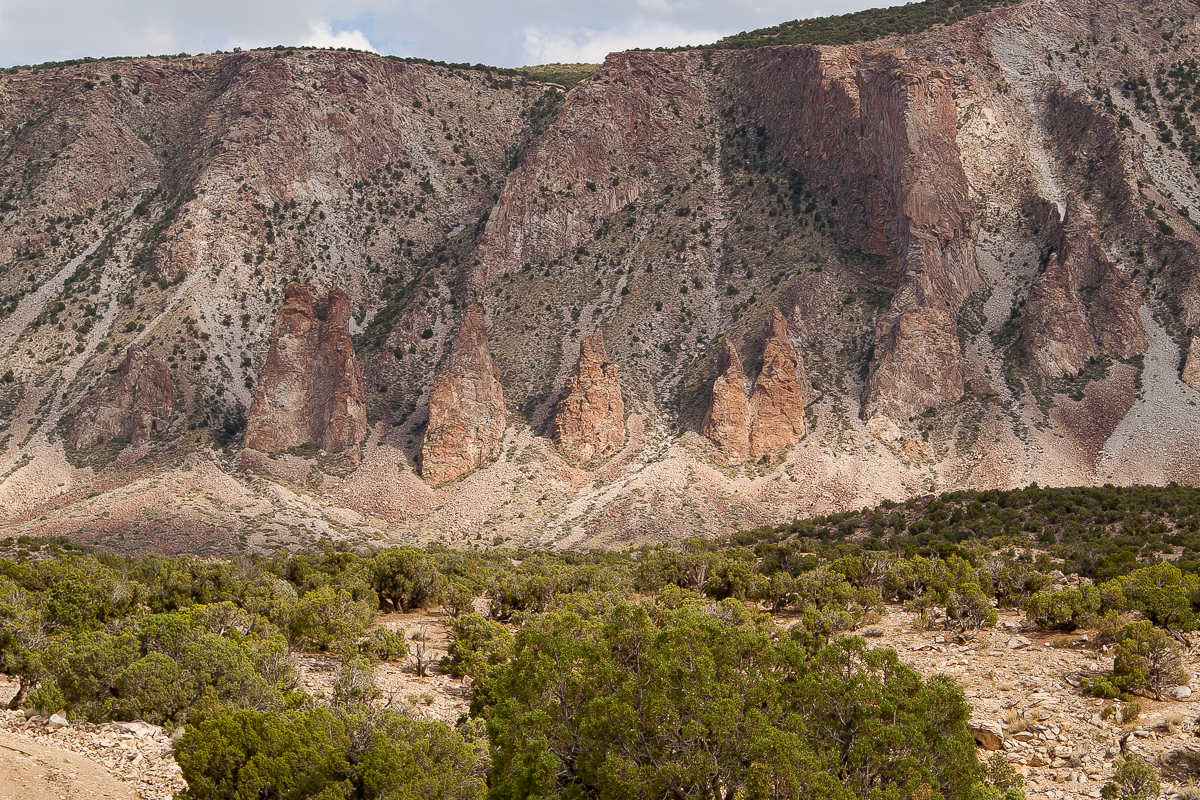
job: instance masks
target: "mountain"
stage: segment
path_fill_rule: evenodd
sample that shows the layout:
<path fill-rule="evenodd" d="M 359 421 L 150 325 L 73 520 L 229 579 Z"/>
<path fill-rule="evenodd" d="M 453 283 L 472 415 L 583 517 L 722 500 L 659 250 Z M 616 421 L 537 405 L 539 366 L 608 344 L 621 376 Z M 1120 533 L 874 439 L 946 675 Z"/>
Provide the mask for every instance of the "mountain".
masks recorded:
<path fill-rule="evenodd" d="M 1200 366 L 1191 336 L 1200 316 L 1200 158 L 1196 1 L 1037 0 L 924 5 L 890 22 L 885 12 L 744 34 L 709 48 L 618 53 L 569 89 L 502 71 L 309 49 L 100 61 L 9 70 L 0 77 L 0 494 L 7 534 L 64 535 L 128 552 L 266 550 L 328 539 L 611 547 L 710 534 L 953 488 L 1200 481 Z"/>

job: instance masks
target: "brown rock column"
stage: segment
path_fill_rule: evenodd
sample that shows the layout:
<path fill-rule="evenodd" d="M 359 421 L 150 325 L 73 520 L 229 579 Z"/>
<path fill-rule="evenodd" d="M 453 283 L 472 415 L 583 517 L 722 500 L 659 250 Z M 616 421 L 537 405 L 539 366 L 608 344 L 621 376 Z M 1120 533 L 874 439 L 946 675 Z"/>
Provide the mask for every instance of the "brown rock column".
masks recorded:
<path fill-rule="evenodd" d="M 498 454 L 506 420 L 506 410 L 499 375 L 488 347 L 484 311 L 481 305 L 473 304 L 467 309 L 449 366 L 434 380 L 429 399 L 429 421 L 423 438 L 420 469 L 423 479 L 434 484 L 454 480 Z"/>
<path fill-rule="evenodd" d="M 805 434 L 805 399 L 803 387 L 808 380 L 801 381 L 802 369 L 787 334 L 787 321 L 776 307 L 773 311 L 769 334 L 764 348 L 762 369 L 755 383 L 750 400 L 750 420 L 749 439 L 751 456 L 755 458 L 792 445 Z"/>
<path fill-rule="evenodd" d="M 173 391 L 170 372 L 166 364 L 150 352 L 134 344 L 128 350 L 119 372 L 119 380 L 116 385 L 93 395 L 84 401 L 71 433 L 72 445 L 81 447 L 108 440 L 127 441 L 135 445 L 148 440 L 155 431 L 164 431 L 174 410 Z"/>
<path fill-rule="evenodd" d="M 361 372 L 348 331 L 349 301 L 344 292 L 334 288 L 323 303 L 318 302 L 313 287 L 290 282 L 285 288 L 285 300 L 270 341 L 270 347 L 248 418 L 243 446 L 269 452 L 312 443 L 329 452 L 341 452 L 353 448 L 365 437 L 367 430 L 365 398 Z"/>
<path fill-rule="evenodd" d="M 553 423 L 553 437 L 565 458 L 572 463 L 585 463 L 619 451 L 625 442 L 624 406 L 618 378 L 618 366 L 608 361 L 602 330 L 598 330 L 581 342 L 580 354 L 575 372 L 567 384 L 564 397 L 558 405 Z"/>
<path fill-rule="evenodd" d="M 732 342 L 726 339 L 717 360 L 717 376 L 712 386 L 710 404 L 700 430 L 701 434 L 711 441 L 727 456 L 729 463 L 734 464 L 744 461 L 750 456 L 749 426 L 750 422 L 748 401 L 743 370 L 737 351 Z"/>

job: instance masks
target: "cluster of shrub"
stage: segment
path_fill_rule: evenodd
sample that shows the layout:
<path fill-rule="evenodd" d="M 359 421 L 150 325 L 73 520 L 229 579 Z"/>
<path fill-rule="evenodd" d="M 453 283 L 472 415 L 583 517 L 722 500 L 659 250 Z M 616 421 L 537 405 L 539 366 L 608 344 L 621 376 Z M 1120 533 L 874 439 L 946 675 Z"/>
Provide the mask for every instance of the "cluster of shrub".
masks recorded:
<path fill-rule="evenodd" d="M 138 718 L 186 731 L 176 746 L 191 797 L 787 797 L 1021 797 L 1020 783 L 1002 759 L 981 765 L 965 723 L 970 711 L 959 688 L 943 677 L 923 679 L 899 663 L 894 652 L 865 644 L 887 603 L 906 603 L 922 623 L 966 639 L 997 620 L 997 607 L 1023 608 L 1032 623 L 1052 632 L 1093 626 L 1116 646 L 1112 673 L 1092 677 L 1083 688 L 1102 698 L 1159 694 L 1183 679 L 1178 635 L 1197 626 L 1200 580 L 1184 558 L 1167 563 L 1156 550 L 1110 561 L 1108 579 L 1066 581 L 1043 532 L 1067 530 L 1089 515 L 1098 520 L 1072 545 L 1106 549 L 1132 517 L 1166 528 L 1155 535 L 1189 537 L 1199 492 L 1170 487 L 1157 490 L 1049 490 L 959 495 L 738 533 L 719 543 L 700 539 L 626 554 L 483 553 L 400 548 L 357 553 L 337 548 L 219 562 L 159 557 L 135 560 L 27 543 L 17 560 L 0 560 L 0 670 L 21 682 L 12 704 L 99 721 Z M 411 719 L 383 703 L 372 679 L 376 662 L 406 656 L 405 634 L 378 625 L 377 614 L 440 606 L 451 620 L 451 643 L 442 670 L 473 679 L 471 711 L 455 726 Z M 292 655 L 299 649 L 330 651 L 341 664 L 331 698 L 299 690 Z"/>
<path fill-rule="evenodd" d="M 1013 4 L 1018 0 L 923 0 L 893 7 L 871 9 L 842 15 L 792 21 L 775 26 L 737 34 L 720 40 L 709 47 L 725 49 L 747 49 L 761 46 L 799 44 L 842 45 L 863 41 L 871 41 L 888 35 L 904 35 L 920 33 L 938 24 L 952 24 L 978 13 Z"/>

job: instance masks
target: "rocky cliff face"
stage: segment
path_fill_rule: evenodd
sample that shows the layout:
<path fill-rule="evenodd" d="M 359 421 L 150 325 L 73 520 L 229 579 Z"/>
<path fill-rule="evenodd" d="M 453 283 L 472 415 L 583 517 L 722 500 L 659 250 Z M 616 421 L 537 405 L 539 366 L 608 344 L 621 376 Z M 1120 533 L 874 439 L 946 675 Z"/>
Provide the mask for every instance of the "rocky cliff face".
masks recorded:
<path fill-rule="evenodd" d="M 617 53 L 570 92 L 489 72 L 314 49 L 111 61 L 0 74 L 0 374 L 0 476 L 0 500 L 21 524 L 72 534 L 88 514 L 119 532 L 119 506 L 134 475 L 155 472 L 138 491 L 194 517 L 191 542 L 213 536 L 211 514 L 266 549 L 304 529 L 413 538 L 624 545 L 832 511 L 954 487 L 1200 479 L 1200 412 L 1175 367 L 1200 317 L 1200 210 L 1190 85 L 1181 79 L 1200 33 L 1189 2 L 1025 0 L 947 27 L 841 46 Z M 176 407 L 173 426 L 109 468 L 59 441 L 93 400 L 111 388 L 132 345 L 165 363 Z M 165 487 L 194 480 L 202 456 L 222 502 L 204 511 L 174 500 Z M 314 441 L 363 459 L 306 459 L 307 450 L 226 459 L 244 420 L 246 443 L 272 451 Z M 257 469 L 278 471 L 297 492 L 269 496 L 252 483 Z M 345 301 L 305 303 L 289 284 L 342 289 Z M 580 359 L 584 333 L 604 329 L 604 356 Z M 271 516 L 316 522 L 266 527 Z M 621 387 L 601 377 L 619 363 Z M 558 454 L 594 470 L 564 469 Z M 787 311 L 783 334 L 772 309 Z"/>
<path fill-rule="evenodd" d="M 337 453 L 356 448 L 366 435 L 367 426 L 362 375 L 348 331 L 349 302 L 345 293 L 335 287 L 321 300 L 311 286 L 289 283 L 259 380 L 257 392 L 249 413 L 243 446 L 270 453 L 312 443 L 329 452 Z"/>
<path fill-rule="evenodd" d="M 736 464 L 744 461 L 750 457 L 750 425 L 749 404 L 742 365 L 734 344 L 726 338 L 717 359 L 717 374 L 712 386 L 709 405 L 700 432 L 720 450 L 729 464 Z"/>
<path fill-rule="evenodd" d="M 603 458 L 619 451 L 626 441 L 624 407 L 616 363 L 608 362 L 602 329 L 597 331 L 582 340 L 576 369 L 566 386 L 563 397 L 558 404 L 553 422 L 552 435 L 564 457 L 571 463 L 584 464 Z"/>
<path fill-rule="evenodd" d="M 805 407 L 811 390 L 802 365 L 790 340 L 787 320 L 776 307 L 772 312 L 765 338 L 761 369 L 748 398 L 742 368 L 736 349 L 729 340 L 725 341 L 717 361 L 717 376 L 713 383 L 708 409 L 699 432 L 715 444 L 730 464 L 783 452 L 800 440 L 806 432 Z"/>
<path fill-rule="evenodd" d="M 438 484 L 455 479 L 476 468 L 497 455 L 506 423 L 506 413 L 503 390 L 488 345 L 486 325 L 483 307 L 475 303 L 466 310 L 449 365 L 434 381 L 429 398 L 429 417 L 421 448 L 421 474 L 428 483 Z"/>
<path fill-rule="evenodd" d="M 174 412 L 174 399 L 170 371 L 165 363 L 140 346 L 129 347 L 119 370 L 117 382 L 92 395 L 83 402 L 70 434 L 71 443 L 78 448 L 106 441 L 119 441 L 137 444 L 148 441 L 153 434 L 166 432 Z"/>
<path fill-rule="evenodd" d="M 778 140 L 780 149 L 819 178 L 848 234 L 862 250 L 886 256 L 886 271 L 880 276 L 895 292 L 890 308 L 875 321 L 875 352 L 861 402 L 864 417 L 880 414 L 901 419 L 955 402 L 964 392 L 954 319 L 965 298 L 983 282 L 976 255 L 976 221 L 958 145 L 953 76 L 887 48 L 873 53 L 854 47 L 830 53 L 808 48 L 773 49 L 744 56 L 745 86 L 739 87 Z"/>
<path fill-rule="evenodd" d="M 1033 284 L 1022 320 L 1022 339 L 1028 358 L 1042 374 L 1053 377 L 1076 374 L 1093 357 L 1102 354 L 1124 359 L 1146 351 L 1147 343 L 1146 333 L 1137 312 L 1141 302 L 1140 293 L 1107 257 L 1102 246 L 1098 225 L 1083 205 L 1073 198 L 1062 221 L 1051 220 L 1053 247 L 1045 271 Z"/>

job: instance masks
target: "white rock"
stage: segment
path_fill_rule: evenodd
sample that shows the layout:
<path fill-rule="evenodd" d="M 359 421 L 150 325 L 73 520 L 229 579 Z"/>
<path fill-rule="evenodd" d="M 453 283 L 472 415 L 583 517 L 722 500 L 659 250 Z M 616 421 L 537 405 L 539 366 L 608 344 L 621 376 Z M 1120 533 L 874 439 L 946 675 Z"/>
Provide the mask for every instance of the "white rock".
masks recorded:
<path fill-rule="evenodd" d="M 50 716 L 48 722 L 49 727 L 54 728 L 63 728 L 69 726 L 69 721 L 65 718 L 56 713 Z"/>
<path fill-rule="evenodd" d="M 1167 690 L 1168 695 L 1177 700 L 1183 700 L 1189 698 L 1192 694 L 1191 687 L 1182 685 L 1173 687 Z"/>

